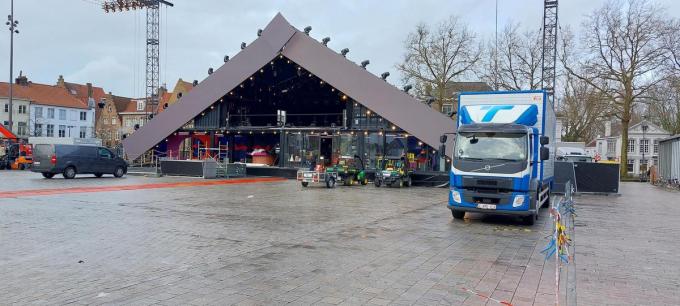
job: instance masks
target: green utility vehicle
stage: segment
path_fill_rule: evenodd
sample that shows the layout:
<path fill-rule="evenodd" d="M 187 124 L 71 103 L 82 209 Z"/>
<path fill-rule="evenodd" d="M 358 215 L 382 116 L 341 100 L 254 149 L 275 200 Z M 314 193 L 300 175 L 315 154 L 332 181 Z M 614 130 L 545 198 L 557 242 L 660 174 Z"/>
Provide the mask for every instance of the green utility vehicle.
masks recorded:
<path fill-rule="evenodd" d="M 332 173 L 336 174 L 337 180 L 342 182 L 346 186 L 350 186 L 358 183 L 362 185 L 367 185 L 368 181 L 365 171 L 364 161 L 357 155 L 354 155 L 354 157 L 348 156 L 340 156 L 337 164 L 326 169 L 326 173 Z"/>
<path fill-rule="evenodd" d="M 388 156 L 378 159 L 378 166 L 376 170 L 374 183 L 377 188 L 384 185 L 390 187 L 400 187 L 406 186 L 408 187 L 412 185 L 412 179 L 413 169 L 410 168 L 408 161 L 403 157 Z"/>

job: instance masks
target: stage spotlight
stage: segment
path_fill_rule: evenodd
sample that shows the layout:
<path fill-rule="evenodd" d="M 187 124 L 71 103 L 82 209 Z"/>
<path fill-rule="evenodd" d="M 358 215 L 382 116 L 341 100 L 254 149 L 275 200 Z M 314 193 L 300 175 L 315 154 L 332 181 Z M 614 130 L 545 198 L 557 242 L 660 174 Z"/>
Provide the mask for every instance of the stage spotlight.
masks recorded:
<path fill-rule="evenodd" d="M 241 43 L 241 48 L 242 50 L 246 48 L 247 44 L 244 42 Z"/>
<path fill-rule="evenodd" d="M 225 63 L 229 61 L 230 59 L 231 58 L 227 55 L 224 56 L 224 61 Z"/>
<path fill-rule="evenodd" d="M 257 31 L 257 35 L 259 38 L 262 34 L 263 30 L 262 29 L 258 29 Z"/>
<path fill-rule="evenodd" d="M 194 87 L 198 85 L 198 81 L 196 80 L 194 80 L 192 84 Z"/>
<path fill-rule="evenodd" d="M 412 89 L 412 85 L 408 84 L 403 87 L 403 91 L 407 93 Z"/>
<path fill-rule="evenodd" d="M 330 37 L 325 37 L 324 39 L 323 37 L 322 44 L 325 46 L 327 46 L 328 42 L 331 40 Z"/>
<path fill-rule="evenodd" d="M 349 53 L 350 50 L 347 48 L 345 48 L 341 50 L 341 55 L 344 57 L 346 57 L 346 54 Z"/>
<path fill-rule="evenodd" d="M 208 69 L 208 74 L 211 75 L 214 71 L 212 67 Z"/>
<path fill-rule="evenodd" d="M 381 74 L 381 77 L 385 82 L 387 78 L 390 74 L 389 72 L 385 72 Z"/>
<path fill-rule="evenodd" d="M 367 65 L 371 63 L 370 62 L 369 60 L 365 60 L 361 62 L 361 67 L 365 69 L 366 69 Z"/>
<path fill-rule="evenodd" d="M 308 26 L 304 28 L 304 33 L 307 35 L 309 35 L 312 29 L 312 27 L 310 26 Z"/>

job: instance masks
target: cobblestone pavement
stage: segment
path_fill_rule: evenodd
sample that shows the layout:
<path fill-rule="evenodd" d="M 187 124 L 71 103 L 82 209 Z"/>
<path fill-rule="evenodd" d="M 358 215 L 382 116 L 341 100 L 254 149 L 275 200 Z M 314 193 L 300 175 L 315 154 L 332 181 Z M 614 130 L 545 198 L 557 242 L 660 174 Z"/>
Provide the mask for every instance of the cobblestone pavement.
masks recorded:
<path fill-rule="evenodd" d="M 545 245 L 549 229 L 547 212 L 543 211 L 539 223 L 532 227 L 523 226 L 513 218 L 471 215 L 464 221 L 453 221 L 445 205 L 446 189 L 420 188 L 389 189 L 372 187 L 302 188 L 293 181 L 272 183 L 176 188 L 0 199 L 0 304 L 145 304 L 190 305 L 218 304 L 261 305 L 283 304 L 468 305 L 498 305 L 462 290 L 466 288 L 518 305 L 549 305 L 553 300 L 554 266 L 539 253 Z M 577 238 L 589 243 L 578 248 L 579 302 L 583 305 L 599 305 L 635 293 L 642 294 L 633 301 L 643 304 L 661 291 L 669 297 L 654 305 L 677 301 L 678 258 L 670 253 L 678 246 L 667 229 L 678 216 L 678 205 L 663 204 L 669 211 L 663 222 L 651 223 L 660 216 L 631 209 L 616 217 L 641 227 L 632 237 L 622 235 L 617 239 L 652 240 L 650 245 L 625 243 L 627 247 L 613 247 L 606 242 L 615 223 L 601 220 L 619 204 L 629 205 L 625 197 L 588 198 L 579 219 Z M 28 173 L 0 172 L 0 191 L 8 190 L 177 181 L 188 179 L 130 177 L 119 180 L 42 180 Z M 639 265 L 631 270 L 620 269 L 624 263 Z M 634 251 L 642 251 L 648 258 L 627 259 L 639 255 Z M 601 206 L 594 204 L 601 199 L 614 202 Z M 669 244 L 662 250 L 653 249 L 663 243 Z M 599 223 L 607 225 L 593 231 Z"/>
<path fill-rule="evenodd" d="M 678 235 L 680 228 L 680 192 L 666 190 L 643 183 L 621 183 L 621 197 L 585 196 L 576 197 L 577 204 L 576 237 L 577 288 L 579 305 L 680 305 L 680 239 Z"/>

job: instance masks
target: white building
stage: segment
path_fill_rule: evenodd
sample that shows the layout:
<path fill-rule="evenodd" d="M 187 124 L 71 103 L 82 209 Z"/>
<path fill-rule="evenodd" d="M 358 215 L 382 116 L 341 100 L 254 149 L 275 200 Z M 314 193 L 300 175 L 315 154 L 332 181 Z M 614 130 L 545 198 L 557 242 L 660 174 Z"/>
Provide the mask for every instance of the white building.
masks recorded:
<path fill-rule="evenodd" d="M 27 136 L 73 138 L 94 138 L 95 110 L 94 101 L 89 105 L 69 93 L 67 89 L 63 87 L 41 84 L 29 82 L 25 75 L 17 78 L 14 88 L 15 96 L 29 103 L 27 126 L 28 132 Z"/>
<path fill-rule="evenodd" d="M 628 131 L 628 159 L 621 165 L 626 167 L 629 174 L 636 175 L 646 172 L 649 166 L 658 165 L 659 141 L 670 136 L 670 133 L 648 121 L 642 121 L 630 127 Z M 621 138 L 620 131 L 614 135 L 611 132 L 611 126 L 609 122 L 605 127 L 605 137 L 598 137 L 596 141 L 596 159 L 617 161 L 621 162 Z"/>
<path fill-rule="evenodd" d="M 16 94 L 17 85 L 13 86 L 14 92 L 13 94 L 12 117 L 13 124 L 12 131 L 16 136 L 23 139 L 27 139 L 29 135 L 29 111 L 30 101 Z M 0 124 L 3 124 L 7 128 L 9 128 L 9 84 L 5 82 L 0 82 Z"/>

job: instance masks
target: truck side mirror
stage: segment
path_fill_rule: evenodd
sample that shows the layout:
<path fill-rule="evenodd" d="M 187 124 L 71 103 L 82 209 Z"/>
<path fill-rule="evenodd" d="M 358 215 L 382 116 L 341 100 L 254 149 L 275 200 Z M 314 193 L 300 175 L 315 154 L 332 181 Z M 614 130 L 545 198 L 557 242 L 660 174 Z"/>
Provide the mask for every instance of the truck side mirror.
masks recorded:
<path fill-rule="evenodd" d="M 541 145 L 547 145 L 549 142 L 549 137 L 547 136 L 540 136 L 539 141 Z"/>
<path fill-rule="evenodd" d="M 447 139 L 447 135 L 441 135 L 440 138 L 440 143 L 444 144 L 445 142 L 446 144 Z"/>
<path fill-rule="evenodd" d="M 540 150 L 540 157 L 541 161 L 550 159 L 549 158 L 550 152 L 549 153 L 549 148 L 545 147 L 541 147 Z"/>

